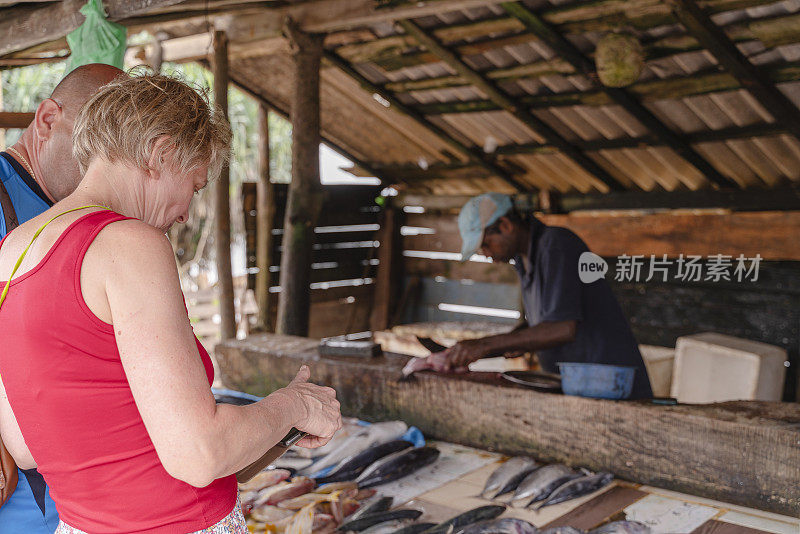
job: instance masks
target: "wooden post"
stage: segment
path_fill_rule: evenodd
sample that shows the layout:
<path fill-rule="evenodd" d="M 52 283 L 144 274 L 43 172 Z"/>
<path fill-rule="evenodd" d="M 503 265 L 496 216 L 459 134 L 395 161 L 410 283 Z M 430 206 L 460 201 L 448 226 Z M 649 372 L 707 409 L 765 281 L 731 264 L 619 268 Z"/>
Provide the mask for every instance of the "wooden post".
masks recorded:
<path fill-rule="evenodd" d="M 256 240 L 256 265 L 258 269 L 256 280 L 255 292 L 259 310 L 257 318 L 256 329 L 260 331 L 272 331 L 273 327 L 269 314 L 270 308 L 269 287 L 270 275 L 269 268 L 272 262 L 272 233 L 275 214 L 275 207 L 274 188 L 270 179 L 270 158 L 269 109 L 264 103 L 260 103 L 258 111 L 258 125 L 261 135 L 259 149 L 259 180 L 257 186 L 256 214 L 257 219 Z"/>
<path fill-rule="evenodd" d="M 315 226 L 322 202 L 319 168 L 320 118 L 319 86 L 323 36 L 318 34 L 308 34 L 301 31 L 293 20 L 287 19 L 284 30 L 291 44 L 294 67 L 294 92 L 291 105 L 292 139 L 292 178 L 289 190 L 284 223 L 283 244 L 280 273 L 280 291 L 276 333 L 306 336 L 309 328 L 311 258 Z"/>
<path fill-rule="evenodd" d="M 380 243 L 378 254 L 379 262 L 374 292 L 374 298 L 370 318 L 370 330 L 375 331 L 384 330 L 390 327 L 398 301 L 399 288 L 401 279 L 400 272 L 402 266 L 400 230 L 401 223 L 400 218 L 401 211 L 393 206 L 387 198 L 387 206 L 384 211 L 378 239 Z"/>
<path fill-rule="evenodd" d="M 221 336 L 223 340 L 236 337 L 236 331 L 233 284 L 231 262 L 231 247 L 230 196 L 229 192 L 230 180 L 230 170 L 227 164 L 220 170 L 220 175 L 214 184 L 215 202 L 215 231 L 216 261 L 220 293 Z M 214 31 L 214 57 L 213 64 L 215 105 L 221 109 L 227 120 L 228 114 L 228 88 L 229 80 L 227 35 L 222 31 Z"/>

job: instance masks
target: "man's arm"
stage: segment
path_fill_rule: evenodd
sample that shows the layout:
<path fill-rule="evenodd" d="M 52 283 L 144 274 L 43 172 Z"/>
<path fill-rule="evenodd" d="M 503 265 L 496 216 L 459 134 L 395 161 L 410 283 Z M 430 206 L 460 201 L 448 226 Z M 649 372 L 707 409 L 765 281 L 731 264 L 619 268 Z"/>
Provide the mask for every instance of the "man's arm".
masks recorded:
<path fill-rule="evenodd" d="M 510 352 L 532 352 L 559 346 L 574 340 L 576 335 L 577 321 L 573 320 L 543 322 L 531 327 L 516 329 L 508 333 L 459 342 L 447 351 L 449 368 L 465 367 L 476 360 L 489 357 L 500 356 Z"/>

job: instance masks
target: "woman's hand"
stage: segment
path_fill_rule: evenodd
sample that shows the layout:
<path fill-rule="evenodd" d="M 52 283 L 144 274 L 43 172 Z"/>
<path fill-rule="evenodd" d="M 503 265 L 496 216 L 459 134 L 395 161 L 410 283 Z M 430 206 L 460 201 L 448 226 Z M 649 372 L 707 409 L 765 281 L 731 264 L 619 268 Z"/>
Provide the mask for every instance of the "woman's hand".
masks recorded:
<path fill-rule="evenodd" d="M 290 384 L 276 393 L 286 394 L 292 404 L 291 408 L 297 412 L 299 418 L 293 427 L 309 434 L 297 443 L 298 447 L 315 448 L 325 445 L 342 425 L 339 401 L 336 398 L 336 392 L 333 388 L 320 386 L 309 382 L 310 369 L 304 364 Z"/>

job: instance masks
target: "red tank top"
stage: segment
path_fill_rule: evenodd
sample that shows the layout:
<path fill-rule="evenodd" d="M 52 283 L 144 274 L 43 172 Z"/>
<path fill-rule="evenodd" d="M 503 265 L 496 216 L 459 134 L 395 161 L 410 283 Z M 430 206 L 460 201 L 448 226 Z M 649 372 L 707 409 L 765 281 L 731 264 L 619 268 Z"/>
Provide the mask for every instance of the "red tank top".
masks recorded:
<path fill-rule="evenodd" d="M 104 226 L 126 218 L 109 210 L 86 214 L 68 227 L 37 266 L 14 280 L 0 312 L 2 347 L 0 351 L 0 373 L 12 408 L 29 449 L 47 483 L 61 519 L 70 526 L 90 533 L 184 533 L 204 529 L 223 519 L 234 507 L 237 489 L 234 475 L 220 479 L 203 488 L 197 488 L 171 477 L 162 466 L 136 406 L 121 363 L 112 326 L 100 320 L 88 309 L 80 290 L 80 270 L 87 248 Z M 198 341 L 197 345 L 210 383 L 214 379 L 210 357 Z M 7 282 L 0 282 L 1 291 Z"/>

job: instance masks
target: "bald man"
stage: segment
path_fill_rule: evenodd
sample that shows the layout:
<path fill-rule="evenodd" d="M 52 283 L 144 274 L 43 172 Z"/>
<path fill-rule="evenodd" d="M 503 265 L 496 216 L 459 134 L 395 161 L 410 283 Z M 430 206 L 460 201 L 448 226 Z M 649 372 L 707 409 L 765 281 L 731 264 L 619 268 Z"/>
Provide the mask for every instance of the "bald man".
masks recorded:
<path fill-rule="evenodd" d="M 0 239 L 20 224 L 43 212 L 75 190 L 81 178 L 77 162 L 73 159 L 71 138 L 74 121 L 80 108 L 101 87 L 123 73 L 119 68 L 101 64 L 91 64 L 76 68 L 60 82 L 51 95 L 38 106 L 34 120 L 23 133 L 18 142 L 0 153 Z M 0 534 L 53 534 L 58 524 L 59 518 L 42 476 L 34 469 L 19 470 L 17 487 L 11 497 L 0 509 Z M 0 279 L 7 279 L 6 275 L 0 274 Z"/>

